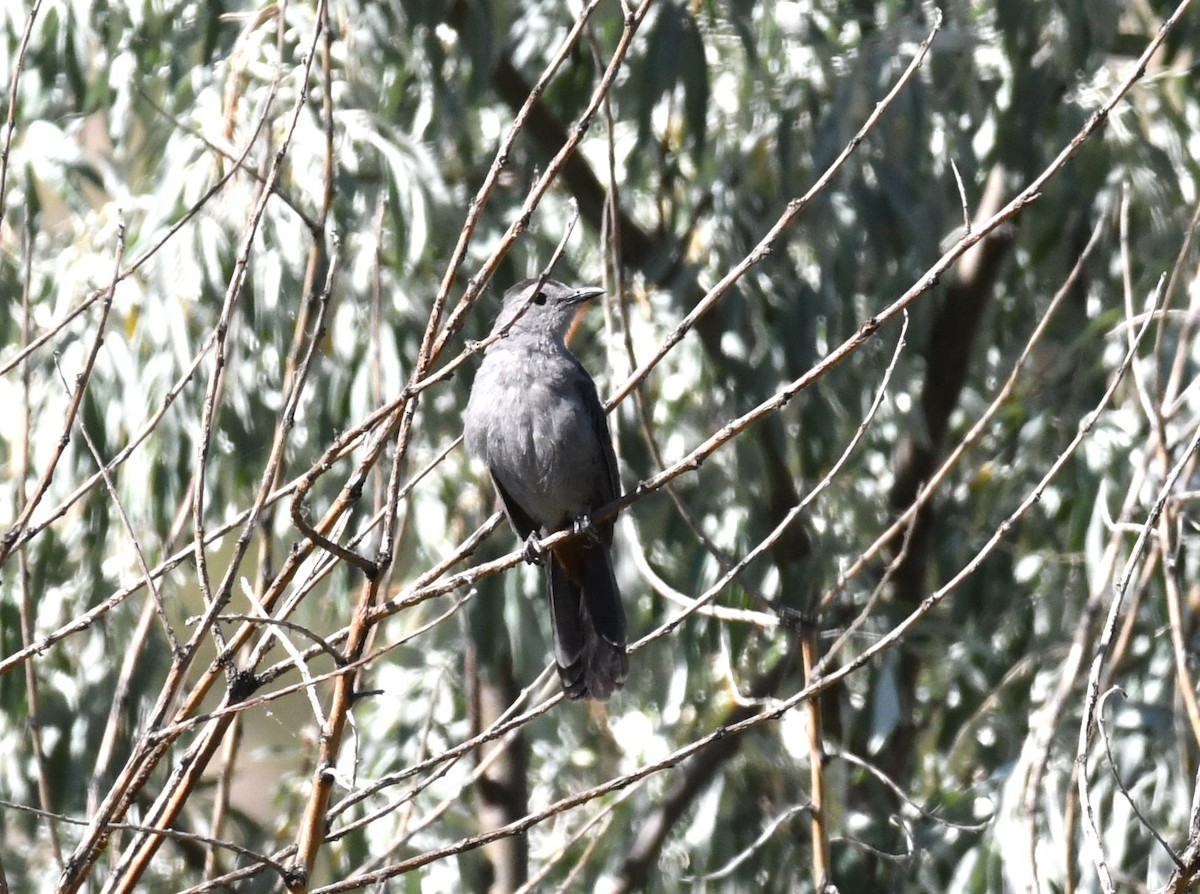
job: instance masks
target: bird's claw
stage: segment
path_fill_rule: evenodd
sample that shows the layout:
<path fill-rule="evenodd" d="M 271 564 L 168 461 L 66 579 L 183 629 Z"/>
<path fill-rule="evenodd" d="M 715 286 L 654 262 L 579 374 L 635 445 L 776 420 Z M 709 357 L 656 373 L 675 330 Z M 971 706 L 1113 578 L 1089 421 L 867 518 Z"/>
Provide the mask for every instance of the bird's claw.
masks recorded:
<path fill-rule="evenodd" d="M 543 565 L 546 551 L 542 546 L 539 538 L 536 532 L 529 535 L 525 541 L 522 556 L 523 560 L 528 564 L 535 565 Z"/>
<path fill-rule="evenodd" d="M 599 533 L 595 526 L 592 522 L 589 514 L 583 513 L 576 518 L 572 524 L 572 533 L 576 536 L 583 537 L 594 544 L 600 541 Z"/>

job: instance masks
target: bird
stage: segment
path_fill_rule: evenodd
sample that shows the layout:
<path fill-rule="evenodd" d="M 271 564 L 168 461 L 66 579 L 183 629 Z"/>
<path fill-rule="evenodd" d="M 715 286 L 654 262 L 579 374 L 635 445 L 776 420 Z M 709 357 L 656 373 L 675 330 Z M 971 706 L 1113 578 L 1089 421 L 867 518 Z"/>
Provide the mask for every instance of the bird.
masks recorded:
<path fill-rule="evenodd" d="M 546 587 L 554 639 L 554 655 L 562 687 L 568 698 L 606 700 L 623 685 L 628 672 L 626 616 L 611 561 L 615 517 L 593 524 L 589 515 L 619 497 L 619 473 L 606 416 L 593 379 L 563 341 L 580 305 L 604 293 L 597 287 L 573 288 L 554 280 L 525 279 L 508 288 L 492 331 L 498 338 L 487 346 L 472 385 L 464 417 L 464 438 L 468 452 L 484 464 L 512 528 L 525 543 L 525 560 L 546 566 Z M 538 535 L 567 529 L 576 533 L 542 555 Z"/>

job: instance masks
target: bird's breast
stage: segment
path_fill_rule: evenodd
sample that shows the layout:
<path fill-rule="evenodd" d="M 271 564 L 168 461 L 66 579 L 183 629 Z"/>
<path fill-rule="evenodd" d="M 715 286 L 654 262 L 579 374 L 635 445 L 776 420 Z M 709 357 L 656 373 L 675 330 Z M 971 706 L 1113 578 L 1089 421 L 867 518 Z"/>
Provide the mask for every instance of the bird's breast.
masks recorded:
<path fill-rule="evenodd" d="M 545 352 L 490 351 L 486 354 L 473 386 L 466 416 L 465 435 L 469 451 L 480 458 L 510 494 L 539 524 L 552 529 L 588 510 L 596 489 L 596 479 L 603 457 L 591 413 L 600 411 L 583 401 L 576 377 L 583 374 L 568 358 Z"/>

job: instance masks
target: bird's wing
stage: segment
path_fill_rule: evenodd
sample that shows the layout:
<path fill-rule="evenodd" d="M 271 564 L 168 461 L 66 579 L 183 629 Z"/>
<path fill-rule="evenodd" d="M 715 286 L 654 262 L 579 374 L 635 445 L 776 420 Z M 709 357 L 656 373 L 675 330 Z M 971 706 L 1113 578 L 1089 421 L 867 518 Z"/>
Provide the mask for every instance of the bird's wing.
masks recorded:
<path fill-rule="evenodd" d="M 598 477 L 590 508 L 599 509 L 617 498 L 621 491 L 618 466 L 604 409 L 593 379 L 576 359 L 575 365 L 579 374 L 574 378 L 580 397 L 589 414 L 594 433 L 600 445 L 600 456 L 603 475 Z M 607 543 L 611 543 L 615 518 L 598 525 Z"/>
<path fill-rule="evenodd" d="M 495 490 L 500 497 L 506 515 L 521 541 L 527 539 L 529 535 L 538 531 L 541 527 L 516 500 L 510 494 L 494 471 L 489 472 Z"/>

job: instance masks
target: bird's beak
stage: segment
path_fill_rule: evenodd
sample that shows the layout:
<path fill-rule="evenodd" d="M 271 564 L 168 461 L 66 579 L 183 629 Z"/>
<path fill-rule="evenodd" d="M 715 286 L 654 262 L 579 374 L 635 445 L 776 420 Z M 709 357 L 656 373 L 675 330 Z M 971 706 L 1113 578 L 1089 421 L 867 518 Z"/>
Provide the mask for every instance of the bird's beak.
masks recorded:
<path fill-rule="evenodd" d="M 604 294 L 605 290 L 599 287 L 585 287 L 577 289 L 570 297 L 569 303 L 574 304 L 580 304 Z"/>
<path fill-rule="evenodd" d="M 574 331 L 585 312 L 584 304 L 597 296 L 604 294 L 604 289 L 597 287 L 583 287 L 576 290 L 568 296 L 564 303 L 574 308 L 571 315 L 572 319 L 564 338 L 565 343 L 569 343 Z"/>

